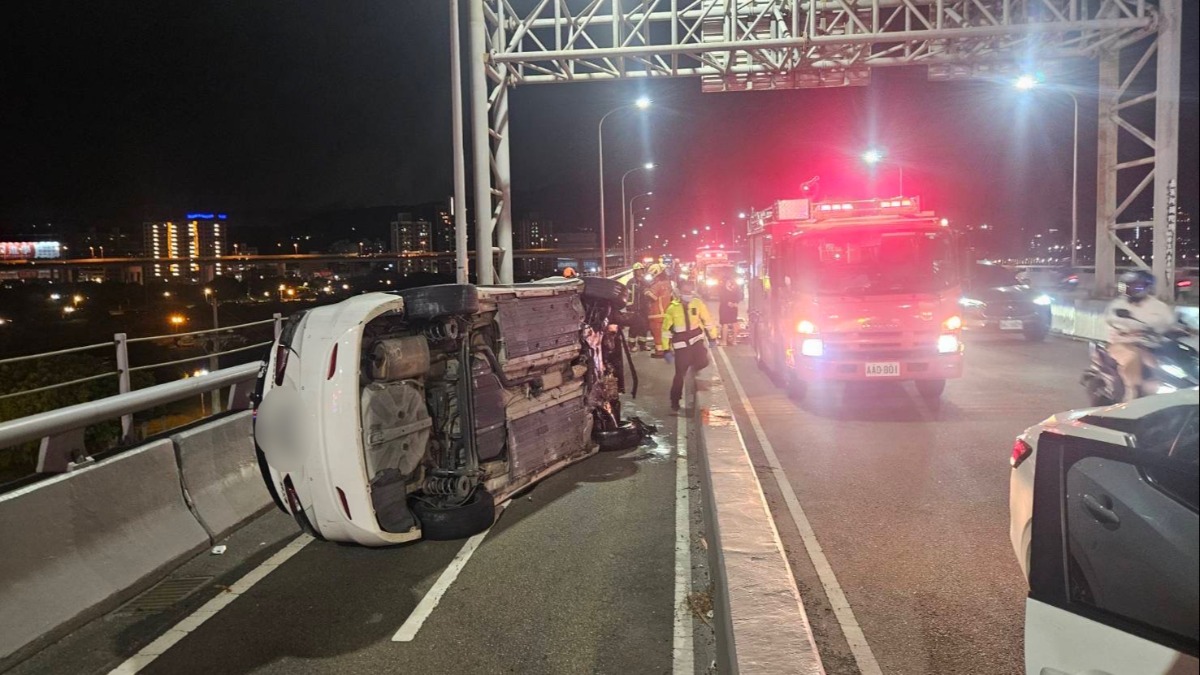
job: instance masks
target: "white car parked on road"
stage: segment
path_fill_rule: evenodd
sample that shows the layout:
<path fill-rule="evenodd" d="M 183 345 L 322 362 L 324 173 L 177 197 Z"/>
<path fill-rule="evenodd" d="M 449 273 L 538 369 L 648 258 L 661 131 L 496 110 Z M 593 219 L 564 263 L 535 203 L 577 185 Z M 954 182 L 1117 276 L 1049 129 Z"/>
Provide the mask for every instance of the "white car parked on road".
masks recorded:
<path fill-rule="evenodd" d="M 1025 643 L 1027 674 L 1170 675 L 1200 672 L 1197 647 L 1200 636 L 1200 521 L 1198 517 L 1200 422 L 1200 392 L 1194 389 L 1149 397 L 1105 408 L 1091 408 L 1058 414 L 1023 432 L 1013 444 L 1010 492 L 1010 539 L 1030 588 L 1026 606 Z"/>

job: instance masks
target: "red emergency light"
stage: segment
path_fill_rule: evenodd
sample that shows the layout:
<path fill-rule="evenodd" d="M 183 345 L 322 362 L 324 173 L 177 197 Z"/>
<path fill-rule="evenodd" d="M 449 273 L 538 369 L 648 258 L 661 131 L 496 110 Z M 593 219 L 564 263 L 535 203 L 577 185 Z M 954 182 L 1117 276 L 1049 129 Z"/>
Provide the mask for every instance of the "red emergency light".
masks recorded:
<path fill-rule="evenodd" d="M 813 213 L 816 219 L 821 220 L 830 218 L 890 214 L 911 214 L 920 212 L 919 199 L 915 197 L 902 197 L 898 198 L 864 200 L 854 201 L 821 202 L 814 205 Z"/>

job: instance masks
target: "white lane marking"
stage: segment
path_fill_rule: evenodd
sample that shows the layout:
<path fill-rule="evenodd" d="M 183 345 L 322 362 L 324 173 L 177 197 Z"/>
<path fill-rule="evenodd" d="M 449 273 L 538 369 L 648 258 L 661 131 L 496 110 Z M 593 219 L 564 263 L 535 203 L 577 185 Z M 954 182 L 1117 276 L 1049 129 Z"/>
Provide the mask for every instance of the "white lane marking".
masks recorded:
<path fill-rule="evenodd" d="M 437 606 L 445 593 L 456 579 L 476 550 L 493 527 L 489 526 L 486 530 L 470 537 L 408 617 L 392 638 L 393 642 L 412 642 L 423 624 Z M 504 501 L 498 508 L 497 519 L 510 502 Z"/>
<path fill-rule="evenodd" d="M 692 583 L 687 430 L 687 418 L 681 411 L 678 416 L 676 442 L 675 563 L 673 663 L 673 675 L 694 675 L 694 629 L 692 613 L 688 600 L 691 591 Z"/>
<path fill-rule="evenodd" d="M 127 660 L 111 671 L 109 675 L 133 675 L 147 666 L 181 640 L 219 612 L 314 540 L 311 536 L 302 534 L 258 566 L 243 576 L 226 590 L 207 602 Z"/>
<path fill-rule="evenodd" d="M 824 553 L 791 485 L 730 361 L 724 350 L 718 350 L 738 397 L 741 401 L 757 440 L 766 458 L 773 477 L 784 499 L 791 517 L 798 530 L 857 665 L 862 675 L 883 675 L 880 667 L 827 558 Z"/>

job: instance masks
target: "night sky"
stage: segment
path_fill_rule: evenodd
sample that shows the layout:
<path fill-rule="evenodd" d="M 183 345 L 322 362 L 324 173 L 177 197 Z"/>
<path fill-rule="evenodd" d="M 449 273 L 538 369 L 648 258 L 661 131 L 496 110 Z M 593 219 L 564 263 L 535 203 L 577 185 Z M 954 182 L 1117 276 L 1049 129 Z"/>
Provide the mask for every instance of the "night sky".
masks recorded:
<path fill-rule="evenodd" d="M 0 133 L 5 159 L 0 170 L 0 235 L 32 222 L 63 221 L 78 224 L 133 223 L 195 209 L 226 211 L 248 224 L 277 224 L 329 209 L 427 202 L 451 194 L 446 3 L 429 1 L 174 2 L 39 2 L 5 6 L 0 32 Z M 603 113 L 644 93 L 656 101 L 651 111 L 616 114 L 605 124 L 611 222 L 619 221 L 619 173 L 647 159 L 662 165 L 649 184 L 631 177 L 631 190 L 655 189 L 650 228 L 664 234 L 716 222 L 797 192 L 800 181 L 819 174 L 825 194 L 849 198 L 897 192 L 898 171 L 893 164 L 868 171 L 858 157 L 868 146 L 879 146 L 905 165 L 905 189 L 959 223 L 993 223 L 1013 233 L 1018 226 L 1069 226 L 1071 106 L 1069 97 L 1048 91 L 1020 94 L 1002 82 L 927 83 L 924 68 L 875 70 L 868 88 L 702 95 L 697 80 L 525 86 L 512 93 L 515 212 L 541 211 L 567 229 L 596 224 L 596 122 Z M 1194 214 L 1197 208 L 1197 5 L 1188 1 L 1185 12 L 1182 136 L 1180 175 L 1182 206 Z M 1094 63 L 1067 63 L 1051 76 L 1072 84 L 1082 101 L 1081 233 L 1094 229 Z"/>

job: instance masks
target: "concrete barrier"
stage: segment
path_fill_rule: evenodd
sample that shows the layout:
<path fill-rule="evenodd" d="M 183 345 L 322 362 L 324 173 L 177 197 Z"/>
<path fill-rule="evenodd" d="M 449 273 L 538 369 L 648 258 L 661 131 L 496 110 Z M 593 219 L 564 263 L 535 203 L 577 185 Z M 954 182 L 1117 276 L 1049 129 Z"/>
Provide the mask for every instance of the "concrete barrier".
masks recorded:
<path fill-rule="evenodd" d="M 199 521 L 214 542 L 220 539 L 270 506 L 271 498 L 263 482 L 254 452 L 250 411 L 243 411 L 171 435 L 181 471 L 184 497 Z"/>
<path fill-rule="evenodd" d="M 721 378 L 715 371 L 708 382 L 700 381 L 696 389 L 694 427 L 701 459 L 705 496 L 706 535 L 714 584 L 714 625 L 718 646 L 718 673 L 823 675 L 824 671 L 801 598 L 752 462 L 744 444 Z"/>
<path fill-rule="evenodd" d="M 177 565 L 209 545 L 209 537 L 186 506 L 180 491 L 180 477 L 172 443 L 165 438 L 76 471 L 0 496 L 0 539 L 3 543 L 0 572 L 0 670 L 140 592 Z"/>
<path fill-rule="evenodd" d="M 1064 335 L 1090 340 L 1107 340 L 1108 327 L 1105 321 L 1105 313 L 1109 300 L 1080 299 L 1070 303 L 1057 304 L 1052 307 L 1052 330 Z M 1198 313 L 1197 307 L 1177 306 L 1175 309 L 1178 316 L 1195 331 L 1197 327 Z"/>

